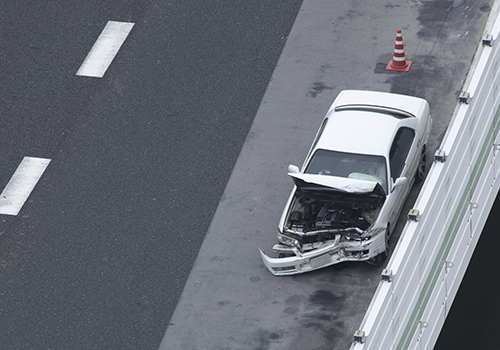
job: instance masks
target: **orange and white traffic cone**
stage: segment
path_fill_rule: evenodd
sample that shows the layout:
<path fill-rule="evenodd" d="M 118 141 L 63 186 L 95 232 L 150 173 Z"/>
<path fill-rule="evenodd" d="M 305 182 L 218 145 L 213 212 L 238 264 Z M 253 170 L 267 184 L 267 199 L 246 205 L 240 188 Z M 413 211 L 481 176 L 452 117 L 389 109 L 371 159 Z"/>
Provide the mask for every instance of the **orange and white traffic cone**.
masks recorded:
<path fill-rule="evenodd" d="M 408 72 L 413 62 L 405 59 L 404 46 L 403 42 L 402 33 L 400 29 L 398 29 L 397 32 L 394 51 L 393 58 L 386 66 L 386 70 Z"/>

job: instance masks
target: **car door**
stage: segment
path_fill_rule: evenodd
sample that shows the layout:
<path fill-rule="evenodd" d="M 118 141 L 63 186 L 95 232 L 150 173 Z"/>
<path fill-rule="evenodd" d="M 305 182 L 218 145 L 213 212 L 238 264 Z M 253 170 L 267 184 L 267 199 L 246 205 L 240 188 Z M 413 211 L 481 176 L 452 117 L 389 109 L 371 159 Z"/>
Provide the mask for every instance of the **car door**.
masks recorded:
<path fill-rule="evenodd" d="M 390 172 L 391 182 L 394 183 L 399 177 L 406 177 L 407 181 L 405 185 L 393 188 L 391 195 L 393 198 L 394 207 L 390 214 L 389 222 L 394 223 L 397 219 L 404 203 L 410 190 L 413 179 L 414 172 L 418 163 L 418 148 L 419 138 L 415 130 L 408 126 L 401 126 L 398 130 L 391 146 L 389 157 Z M 416 158 L 417 163 L 414 162 Z"/>

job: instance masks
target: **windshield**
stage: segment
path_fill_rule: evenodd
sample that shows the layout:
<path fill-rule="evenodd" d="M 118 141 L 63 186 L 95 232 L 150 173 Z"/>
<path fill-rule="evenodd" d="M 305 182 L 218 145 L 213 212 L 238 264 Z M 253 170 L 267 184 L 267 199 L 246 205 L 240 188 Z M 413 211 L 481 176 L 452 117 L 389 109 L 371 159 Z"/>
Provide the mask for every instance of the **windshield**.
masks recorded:
<path fill-rule="evenodd" d="M 387 179 L 386 162 L 383 156 L 356 154 L 318 149 L 313 155 L 304 173 L 313 174 L 326 175 L 370 181 L 379 183 L 387 195 Z"/>

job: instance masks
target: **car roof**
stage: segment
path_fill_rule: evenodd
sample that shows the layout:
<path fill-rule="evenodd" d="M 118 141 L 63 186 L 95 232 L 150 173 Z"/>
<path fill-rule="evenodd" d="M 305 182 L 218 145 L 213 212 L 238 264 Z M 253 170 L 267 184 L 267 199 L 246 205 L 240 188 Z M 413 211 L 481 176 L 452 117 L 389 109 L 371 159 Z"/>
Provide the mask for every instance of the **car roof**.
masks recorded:
<path fill-rule="evenodd" d="M 409 118 L 420 118 L 426 109 L 427 102 L 423 99 L 416 97 L 383 92 L 356 90 L 344 90 L 337 97 L 331 106 L 327 114 L 328 121 L 323 132 L 314 149 L 326 149 L 352 153 L 380 155 L 387 157 L 394 137 L 400 125 L 404 124 L 403 120 Z"/>
<path fill-rule="evenodd" d="M 394 136 L 400 123 L 400 119 L 388 114 L 375 112 L 348 110 L 336 112 L 332 109 L 328 116 L 328 121 L 321 136 L 314 149 L 325 149 L 351 153 L 381 155 L 387 157 Z"/>

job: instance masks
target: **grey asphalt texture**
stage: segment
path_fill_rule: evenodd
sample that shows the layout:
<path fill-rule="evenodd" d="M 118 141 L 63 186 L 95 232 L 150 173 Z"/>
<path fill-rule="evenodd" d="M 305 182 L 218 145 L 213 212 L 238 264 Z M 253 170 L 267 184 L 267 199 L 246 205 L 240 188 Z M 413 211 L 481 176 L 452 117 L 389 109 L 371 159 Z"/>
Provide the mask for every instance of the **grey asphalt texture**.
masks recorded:
<path fill-rule="evenodd" d="M 170 319 L 283 47 L 300 5 L 300 1 L 223 2 L 219 1 L 99 1 L 71 2 L 55 0 L 39 2 L 21 1 L 3 4 L 0 14 L 0 109 L 2 125 L 0 129 L 0 186 L 5 186 L 24 156 L 46 157 L 53 160 L 18 216 L 0 216 L 0 349 L 157 349 Z M 80 77 L 75 74 L 108 20 L 135 22 L 135 26 L 102 79 Z"/>
<path fill-rule="evenodd" d="M 430 161 L 444 135 L 483 32 L 493 2 L 478 3 L 443 1 L 397 3 L 381 0 L 361 4 L 350 1 L 305 0 L 289 37 L 213 219 L 181 298 L 162 342 L 161 350 L 189 349 L 348 349 L 380 279 L 382 267 L 376 268 L 367 264 L 347 263 L 293 277 L 274 277 L 265 268 L 258 253 L 258 245 L 270 254 L 278 221 L 293 184 L 286 174 L 288 164 L 301 165 L 322 119 L 336 95 L 343 89 L 365 89 L 393 92 L 423 97 L 429 101 L 434 119 L 432 138 L 428 145 Z M 409 73 L 390 73 L 383 69 L 392 57 L 396 29 L 402 29 L 407 59 L 412 60 L 413 65 Z M 393 248 L 405 221 L 405 214 L 410 208 L 420 188 L 415 187 L 406 205 L 391 242 Z"/>
<path fill-rule="evenodd" d="M 381 269 L 364 264 L 344 264 L 301 276 L 280 278 L 270 276 L 260 260 L 258 245 L 269 251 L 274 242 L 277 223 L 293 182 L 285 176 L 288 164 L 301 164 L 324 113 L 339 91 L 350 88 L 388 91 L 419 96 L 429 100 L 435 120 L 431 153 L 444 134 L 493 1 L 430 1 L 402 3 L 385 0 L 367 2 L 313 0 L 263 1 L 193 1 L 171 2 L 139 0 L 69 2 L 58 0 L 40 2 L 24 0 L 3 4 L 0 14 L 0 185 L 3 189 L 24 156 L 47 157 L 53 160 L 18 216 L 0 216 L 0 349 L 158 349 L 347 349 L 378 282 Z M 74 75 L 108 20 L 135 22 L 135 26 L 102 80 Z M 381 68 L 391 59 L 396 30 L 402 28 L 408 59 L 415 61 L 408 74 L 388 73 Z"/>

